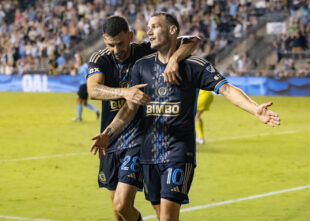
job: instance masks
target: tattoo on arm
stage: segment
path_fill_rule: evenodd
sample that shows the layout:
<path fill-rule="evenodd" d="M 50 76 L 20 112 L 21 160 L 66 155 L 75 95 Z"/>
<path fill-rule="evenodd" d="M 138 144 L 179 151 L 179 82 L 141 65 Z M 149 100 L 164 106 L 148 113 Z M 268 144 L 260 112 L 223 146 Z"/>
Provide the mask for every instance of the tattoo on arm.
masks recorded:
<path fill-rule="evenodd" d="M 106 130 L 106 133 L 110 139 L 113 138 L 113 137 L 118 135 L 126 125 L 124 121 L 117 119 L 115 119 Z"/>
<path fill-rule="evenodd" d="M 229 92 L 230 94 L 230 85 L 228 84 L 223 84 L 220 88 L 219 92 L 221 93 L 219 94 L 225 95 L 226 93 L 226 96 Z"/>
<path fill-rule="evenodd" d="M 229 92 L 229 88 L 228 84 L 225 84 L 221 86 L 220 89 L 221 89 L 221 93 Z"/>
<path fill-rule="evenodd" d="M 121 98 L 121 89 L 119 88 L 109 88 L 102 86 L 97 85 L 94 89 L 93 92 L 94 96 L 98 99 L 108 100 L 117 99 Z"/>
<path fill-rule="evenodd" d="M 110 138 L 114 136 L 118 136 L 128 123 L 133 119 L 138 109 L 138 108 L 131 110 L 128 109 L 127 103 L 125 103 L 125 104 L 118 113 L 112 122 L 107 130 L 107 134 L 109 137 Z M 110 133 L 111 135 L 108 134 Z M 112 128 L 112 132 L 111 130 Z"/>
<path fill-rule="evenodd" d="M 109 137 L 110 139 L 113 135 L 112 131 L 111 133 L 112 128 L 110 126 L 108 129 L 107 127 L 107 132 L 106 133 Z"/>

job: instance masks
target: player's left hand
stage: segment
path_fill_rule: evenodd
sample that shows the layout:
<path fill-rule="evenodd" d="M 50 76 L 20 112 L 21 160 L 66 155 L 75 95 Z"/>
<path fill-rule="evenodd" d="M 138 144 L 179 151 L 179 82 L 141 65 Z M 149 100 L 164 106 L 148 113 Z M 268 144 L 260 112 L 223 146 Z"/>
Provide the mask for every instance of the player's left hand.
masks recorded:
<path fill-rule="evenodd" d="M 171 59 L 170 59 L 165 69 L 163 74 L 164 76 L 164 82 L 170 84 L 170 85 L 177 84 L 175 85 L 180 85 L 180 81 L 182 81 L 182 79 L 180 75 L 178 69 L 179 71 L 179 66 L 177 62 Z"/>
<path fill-rule="evenodd" d="M 94 141 L 90 149 L 90 153 L 91 151 L 95 156 L 97 153 L 98 151 L 99 157 L 103 154 L 104 155 L 106 154 L 106 150 L 108 146 L 109 142 L 109 136 L 104 132 L 102 133 L 97 135 L 92 138 L 93 142 Z"/>
<path fill-rule="evenodd" d="M 268 103 L 261 104 L 258 108 L 257 113 L 258 114 L 256 114 L 259 120 L 265 124 L 269 125 L 269 126 L 273 127 L 276 125 L 280 125 L 280 119 L 278 113 L 276 113 L 268 109 L 268 107 L 272 106 L 273 103 L 272 102 L 268 102 Z"/>

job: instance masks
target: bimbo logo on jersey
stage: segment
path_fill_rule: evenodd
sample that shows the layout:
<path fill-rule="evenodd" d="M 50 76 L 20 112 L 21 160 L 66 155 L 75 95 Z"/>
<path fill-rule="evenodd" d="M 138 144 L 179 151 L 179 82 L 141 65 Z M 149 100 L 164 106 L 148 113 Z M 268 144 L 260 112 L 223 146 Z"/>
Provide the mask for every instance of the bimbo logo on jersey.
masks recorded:
<path fill-rule="evenodd" d="M 180 102 L 149 102 L 151 103 L 146 106 L 146 116 L 169 116 L 173 117 L 174 116 L 178 116 L 180 111 Z"/>
<path fill-rule="evenodd" d="M 111 111 L 116 111 L 120 110 L 120 108 L 124 105 L 125 101 L 125 99 L 121 99 L 119 100 L 114 100 L 110 101 L 110 105 Z"/>

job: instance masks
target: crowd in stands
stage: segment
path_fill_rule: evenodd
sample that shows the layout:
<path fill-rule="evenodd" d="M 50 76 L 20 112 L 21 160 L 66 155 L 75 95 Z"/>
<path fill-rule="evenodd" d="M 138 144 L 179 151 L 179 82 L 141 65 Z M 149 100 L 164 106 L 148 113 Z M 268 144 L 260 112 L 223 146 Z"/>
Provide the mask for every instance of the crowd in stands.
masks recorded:
<path fill-rule="evenodd" d="M 36 1 L 30 1 L 26 8 L 22 9 L 18 3 L 10 1 L 0 2 L 0 72 L 7 74 L 15 73 L 20 74 L 26 73 L 37 68 L 41 62 L 47 61 L 51 67 L 50 71 L 64 73 L 67 66 L 67 63 L 64 55 L 79 42 L 87 38 L 91 31 L 99 29 L 101 21 L 106 17 L 106 12 L 103 7 L 90 1 L 76 0 L 69 1 L 59 0 L 50 1 L 48 0 L 38 0 Z"/>
<path fill-rule="evenodd" d="M 276 39 L 273 43 L 274 47 L 277 52 L 277 64 L 275 64 L 275 75 L 282 77 L 310 77 L 309 66 L 309 62 L 305 63 L 305 65 L 300 68 L 296 68 L 296 60 L 301 59 L 309 58 L 310 50 L 310 15 L 309 11 L 310 1 L 305 0 L 303 1 L 297 0 L 293 0 L 290 9 L 290 16 L 289 21 L 287 27 L 286 33 L 277 35 Z"/>
<path fill-rule="evenodd" d="M 300 59 L 306 59 L 310 57 L 310 17 L 309 10 L 310 0 L 293 0 L 286 5 L 290 15 L 287 23 L 285 32 L 276 36 L 273 42 L 274 50 L 277 55 L 277 61 L 271 65 L 264 71 L 252 72 L 248 70 L 255 70 L 255 62 L 249 58 L 246 52 L 239 53 L 234 55 L 232 67 L 229 71 L 229 75 L 234 76 L 239 75 L 270 76 L 275 76 L 283 78 L 288 77 L 310 77 L 309 67 L 309 63 L 305 61 L 300 61 Z M 296 66 L 296 62 L 301 65 Z"/>
<path fill-rule="evenodd" d="M 229 69 L 223 73 L 225 76 L 247 76 L 270 77 L 282 78 L 297 77 L 305 77 L 310 78 L 310 61 L 300 61 L 297 67 L 296 62 L 293 58 L 284 58 L 281 63 L 277 65 L 269 65 L 266 69 L 258 71 L 250 68 L 246 70 L 247 69 L 243 68 L 242 71 L 235 71 L 239 69 L 238 68 L 238 67 L 235 68 L 233 67 Z M 251 67 L 252 63 L 250 59 L 248 59 L 244 53 L 240 59 L 238 57 L 238 61 L 232 64 L 241 67 Z M 236 55 L 233 57 L 239 56 L 241 55 Z"/>
<path fill-rule="evenodd" d="M 256 26 L 259 18 L 269 12 L 285 10 L 290 10 L 292 19 L 288 29 L 292 42 L 291 51 L 301 50 L 295 44 L 300 41 L 293 40 L 294 35 L 302 35 L 307 41 L 301 47 L 309 47 L 309 12 L 306 6 L 307 0 L 263 0 L 259 1 L 245 0 L 195 0 L 191 1 L 183 0 L 73 0 L 66 1 L 62 0 L 39 0 L 33 1 L 27 0 L 34 3 L 24 8 L 14 1 L 8 1 L 0 2 L 0 72 L 7 74 L 21 74 L 28 73 L 38 68 L 42 62 L 48 63 L 49 74 L 75 74 L 74 67 L 74 60 L 68 59 L 65 55 L 76 45 L 83 40 L 87 41 L 87 37 L 95 31 L 101 30 L 102 24 L 105 18 L 112 15 L 125 16 L 135 33 L 136 41 L 142 41 L 147 39 L 146 30 L 147 22 L 154 11 L 166 11 L 175 15 L 182 26 L 181 35 L 195 34 L 201 36 L 203 41 L 196 54 L 214 62 L 215 56 L 236 39 L 242 38 L 250 28 Z M 236 58 L 236 65 L 243 63 L 251 65 L 245 53 Z M 281 48 L 284 41 L 281 36 Z"/>

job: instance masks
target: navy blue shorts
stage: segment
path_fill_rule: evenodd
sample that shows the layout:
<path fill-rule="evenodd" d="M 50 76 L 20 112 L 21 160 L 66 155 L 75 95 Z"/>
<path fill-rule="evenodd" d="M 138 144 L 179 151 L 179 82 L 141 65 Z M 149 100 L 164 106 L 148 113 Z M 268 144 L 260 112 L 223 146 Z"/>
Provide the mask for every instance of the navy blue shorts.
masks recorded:
<path fill-rule="evenodd" d="M 142 165 L 143 170 L 144 182 L 144 191 L 146 199 L 150 201 L 154 205 L 159 205 L 161 198 L 169 200 L 180 204 L 184 204 L 189 203 L 188 194 L 193 179 L 194 171 L 194 163 L 179 163 L 173 162 L 175 163 L 153 164 L 148 164 Z"/>
<path fill-rule="evenodd" d="M 79 89 L 77 93 L 78 97 L 83 100 L 87 100 L 88 99 L 88 95 L 87 88 L 86 84 L 82 84 L 84 85 L 80 85 Z"/>
<path fill-rule="evenodd" d="M 107 155 L 103 155 L 100 160 L 100 167 L 98 177 L 98 181 L 99 187 L 104 187 L 110 190 L 115 190 L 118 182 L 120 182 L 135 186 L 142 191 L 143 185 L 143 177 L 141 169 L 139 154 L 139 148 L 132 148 L 130 149 L 126 149 L 119 151 L 105 154 Z"/>

